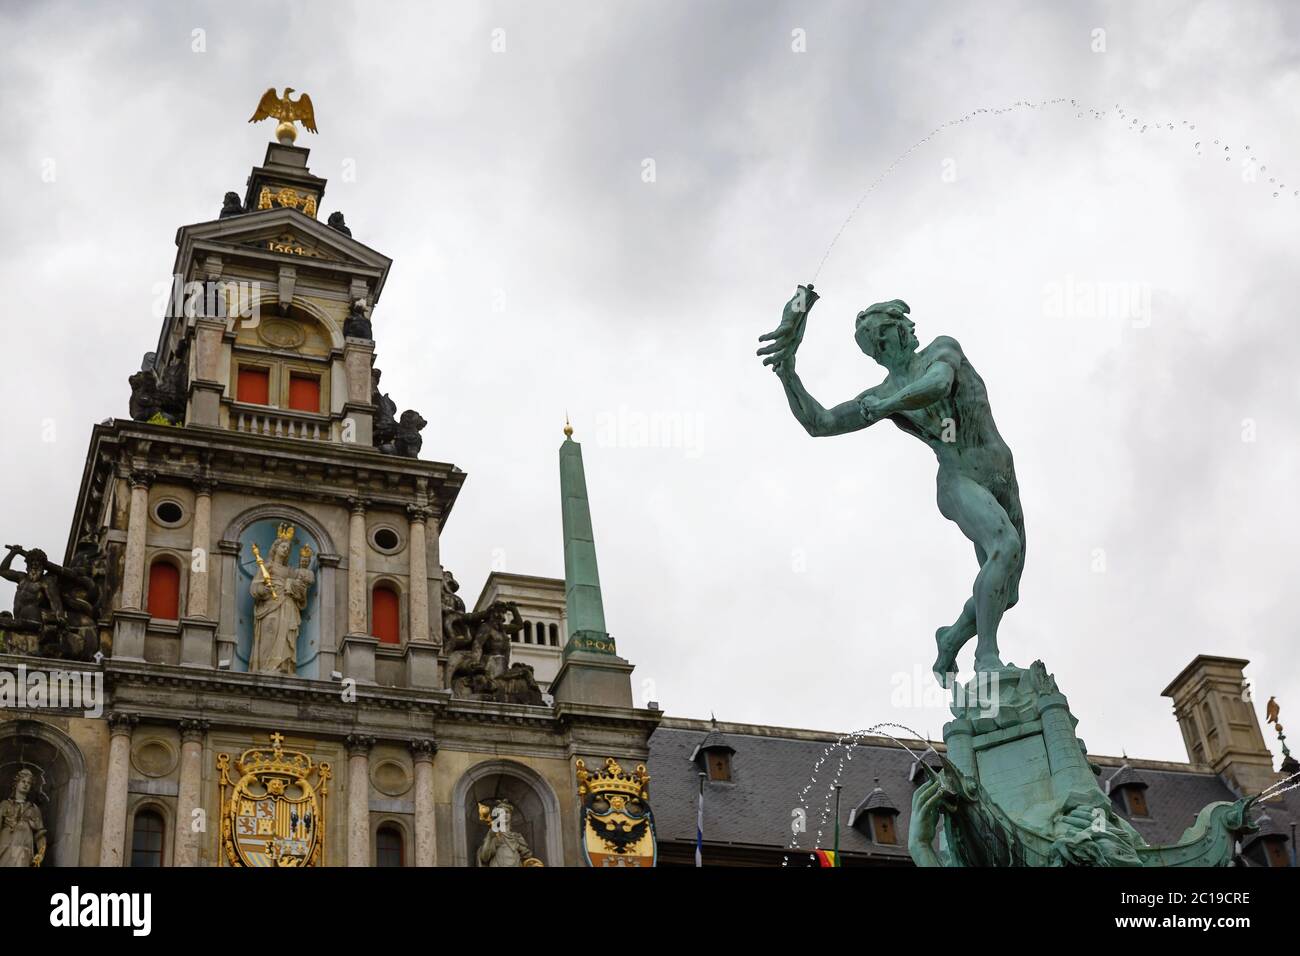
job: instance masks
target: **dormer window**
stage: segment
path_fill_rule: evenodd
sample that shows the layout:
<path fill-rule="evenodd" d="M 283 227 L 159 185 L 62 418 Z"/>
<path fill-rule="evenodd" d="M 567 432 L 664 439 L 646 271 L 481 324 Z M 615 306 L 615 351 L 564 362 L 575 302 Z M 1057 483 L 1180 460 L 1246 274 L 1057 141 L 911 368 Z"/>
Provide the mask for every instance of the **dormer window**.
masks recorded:
<path fill-rule="evenodd" d="M 1106 790 L 1118 807 L 1130 817 L 1139 818 L 1149 817 L 1149 813 L 1146 792 L 1149 786 L 1144 776 L 1125 763 L 1106 782 Z"/>
<path fill-rule="evenodd" d="M 732 757 L 736 751 L 727 738 L 718 728 L 717 721 L 713 719 L 711 729 L 696 748 L 691 758 L 695 762 L 707 773 L 708 780 L 712 782 L 732 782 Z"/>
<path fill-rule="evenodd" d="M 860 803 L 850 811 L 848 825 L 857 829 L 872 840 L 875 844 L 883 846 L 895 846 L 899 843 L 896 822 L 899 811 L 897 807 L 876 778 L 874 787 Z"/>

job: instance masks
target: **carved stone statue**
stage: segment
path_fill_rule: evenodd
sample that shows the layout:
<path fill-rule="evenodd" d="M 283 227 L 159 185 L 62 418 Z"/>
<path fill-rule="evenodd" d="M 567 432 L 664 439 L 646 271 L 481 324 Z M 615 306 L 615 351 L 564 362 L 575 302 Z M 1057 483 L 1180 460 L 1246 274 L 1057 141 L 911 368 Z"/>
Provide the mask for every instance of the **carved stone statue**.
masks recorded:
<path fill-rule="evenodd" d="M 135 421 L 147 422 L 161 412 L 161 398 L 158 378 L 155 368 L 156 353 L 147 351 L 143 358 L 140 370 L 130 376 L 128 380 L 131 387 L 131 397 L 129 407 L 130 417 Z"/>
<path fill-rule="evenodd" d="M 232 191 L 225 194 L 221 211 L 218 219 L 222 219 L 243 214 L 246 212 L 238 194 Z"/>
<path fill-rule="evenodd" d="M 188 398 L 188 341 L 183 340 L 178 346 L 177 351 L 160 373 L 156 365 L 156 353 L 151 352 L 145 353 L 140 370 L 128 378 L 132 391 L 129 408 L 131 418 L 136 421 L 147 422 L 153 421 L 159 416 L 168 423 L 177 424 L 183 422 Z"/>
<path fill-rule="evenodd" d="M 420 433 L 427 425 L 427 421 L 416 411 L 409 409 L 403 412 L 397 427 L 397 432 L 390 453 L 401 457 L 418 458 L 422 445 L 422 438 Z M 386 447 L 380 451 L 386 451 Z"/>
<path fill-rule="evenodd" d="M 392 445 L 396 440 L 398 428 L 396 417 L 397 412 L 396 405 L 387 394 L 380 392 L 379 385 L 382 372 L 377 368 L 372 368 L 372 390 L 371 401 L 375 408 L 372 430 L 374 446 L 381 450 L 386 446 Z"/>
<path fill-rule="evenodd" d="M 352 232 L 346 224 L 343 211 L 335 211 L 330 214 L 327 220 L 327 225 L 332 228 L 350 237 L 352 236 Z"/>
<path fill-rule="evenodd" d="M 100 648 L 98 623 L 104 612 L 103 604 L 107 594 L 107 560 L 93 541 L 85 541 L 78 548 L 72 564 L 66 568 L 51 562 L 41 549 L 26 550 L 16 545 L 7 545 L 8 553 L 0 564 L 0 576 L 16 584 L 13 612 L 0 612 L 0 631 L 4 635 L 4 651 L 36 656 L 89 661 Z M 16 555 L 24 556 L 27 570 L 20 573 L 11 567 Z"/>
<path fill-rule="evenodd" d="M 25 767 L 18 771 L 14 778 L 10 797 L 0 802 L 0 867 L 39 867 L 45 855 L 47 846 L 46 831 L 40 810 L 30 798 L 35 778 L 33 771 Z"/>
<path fill-rule="evenodd" d="M 459 698 L 539 705 L 545 704 L 530 665 L 510 663 L 511 636 L 521 630 L 524 623 L 514 602 L 494 602 L 482 611 L 467 613 L 464 604 L 455 593 L 459 586 L 449 571 L 445 571 L 443 594 L 443 649 L 446 656 L 444 686 Z"/>
<path fill-rule="evenodd" d="M 938 629 L 935 674 L 947 685 L 956 671 L 956 655 L 971 638 L 978 636 L 975 659 L 976 672 L 1002 669 L 996 634 L 1004 611 L 1016 604 L 1025 551 L 1024 525 L 1012 455 L 994 423 L 984 383 L 954 339 L 942 335 L 920 349 L 907 304 L 899 300 L 877 303 L 857 314 L 854 337 L 860 349 L 886 370 L 884 381 L 829 409 L 810 396 L 795 371 L 795 360 L 809 311 L 819 297 L 810 286 L 800 286 L 786 306 L 779 327 L 759 339 L 772 343 L 758 350 L 782 383 L 793 415 L 814 438 L 861 430 L 886 419 L 929 446 L 938 460 L 938 509 L 973 542 L 980 567 L 972 595 L 953 624 Z"/>
<path fill-rule="evenodd" d="M 480 867 L 517 867 L 541 865 L 541 861 L 535 858 L 525 839 L 511 828 L 515 808 L 507 801 L 501 800 L 487 808 L 487 820 L 489 829 L 478 849 L 477 860 Z M 482 817 L 484 807 L 479 810 Z"/>
<path fill-rule="evenodd" d="M 175 425 L 183 422 L 188 401 L 189 371 L 188 355 L 189 341 L 182 339 L 178 344 L 176 350 L 159 376 L 159 394 L 162 414 Z"/>
<path fill-rule="evenodd" d="M 11 650 L 44 656 L 58 656 L 59 636 L 66 618 L 60 585 L 63 569 L 49 561 L 42 549 L 26 550 L 17 545 L 6 545 L 8 552 L 0 565 L 0 576 L 16 585 L 12 616 L 6 623 L 6 630 L 10 632 Z M 25 558 L 27 568 L 21 573 L 12 569 L 12 561 L 17 554 Z"/>
<path fill-rule="evenodd" d="M 258 557 L 259 568 L 250 585 L 250 593 L 254 600 L 254 631 L 250 659 L 250 670 L 267 673 L 294 674 L 296 669 L 297 645 L 301 622 L 301 612 L 306 607 L 309 589 L 314 581 L 314 573 L 310 570 L 311 550 L 305 546 L 300 550 L 298 568 L 290 568 L 289 562 L 294 530 L 292 526 L 282 524 L 265 563 Z"/>
<path fill-rule="evenodd" d="M 368 314 L 365 301 L 357 298 L 352 304 L 343 325 L 343 332 L 345 337 L 373 340 L 373 333 L 372 322 Z"/>

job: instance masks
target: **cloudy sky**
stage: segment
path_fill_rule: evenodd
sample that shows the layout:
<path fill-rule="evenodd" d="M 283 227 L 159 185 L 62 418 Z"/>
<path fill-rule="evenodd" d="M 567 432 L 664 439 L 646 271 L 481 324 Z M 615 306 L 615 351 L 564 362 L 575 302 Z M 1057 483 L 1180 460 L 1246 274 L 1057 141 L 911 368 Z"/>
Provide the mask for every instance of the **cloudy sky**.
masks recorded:
<path fill-rule="evenodd" d="M 378 361 L 394 400 L 425 414 L 424 457 L 457 463 L 470 477 L 444 532 L 443 556 L 473 597 L 490 569 L 562 576 L 557 452 L 566 409 L 584 446 L 609 627 L 636 668 L 637 695 L 675 714 L 844 731 L 891 719 L 937 735 L 945 710 L 924 698 L 935 628 L 954 619 L 977 571 L 970 544 L 936 511 L 932 454 L 892 426 L 814 441 L 791 419 L 778 382 L 753 354 L 797 282 L 807 281 L 871 181 L 907 154 L 862 204 L 828 255 L 798 369 L 811 393 L 829 406 L 882 378 L 851 340 L 854 313 L 877 299 L 906 298 L 921 337 L 956 336 L 987 383 L 997 422 L 1015 455 L 1027 521 L 1028 557 L 1019 604 L 1002 623 L 1003 658 L 1054 670 L 1093 752 L 1182 760 L 1185 751 L 1161 688 L 1198 652 L 1249 658 L 1258 696 L 1300 709 L 1296 640 L 1300 369 L 1295 251 L 1300 234 L 1300 12 L 1287 3 L 915 3 L 529 3 L 490 4 L 137 4 L 108 18 L 92 5 L 7 3 L 3 9 L 0 278 L 6 293 L 3 540 L 62 551 L 92 423 L 127 413 L 127 377 L 158 338 L 153 289 L 169 275 L 178 225 L 209 220 L 262 156 L 272 128 L 245 122 L 268 85 L 309 92 L 321 133 L 303 136 L 313 171 L 330 179 L 322 212 L 343 209 L 356 238 L 396 260 L 375 317 Z M 908 150 L 939 126 L 978 110 L 1062 98 L 1065 104 L 977 115 Z"/>

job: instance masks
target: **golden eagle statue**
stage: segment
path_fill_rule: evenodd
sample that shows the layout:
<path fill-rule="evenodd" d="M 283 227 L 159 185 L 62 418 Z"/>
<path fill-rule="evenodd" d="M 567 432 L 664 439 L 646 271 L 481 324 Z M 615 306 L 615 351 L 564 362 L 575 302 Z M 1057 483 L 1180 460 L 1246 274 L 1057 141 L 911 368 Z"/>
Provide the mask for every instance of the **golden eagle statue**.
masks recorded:
<path fill-rule="evenodd" d="M 277 97 L 273 86 L 263 94 L 255 111 L 249 122 L 257 122 L 264 119 L 273 118 L 280 120 L 275 132 L 278 141 L 283 145 L 292 145 L 298 133 L 293 123 L 301 122 L 306 130 L 317 133 L 312 102 L 309 96 L 304 92 L 296 101 L 289 98 L 294 88 L 285 87 L 283 97 Z"/>

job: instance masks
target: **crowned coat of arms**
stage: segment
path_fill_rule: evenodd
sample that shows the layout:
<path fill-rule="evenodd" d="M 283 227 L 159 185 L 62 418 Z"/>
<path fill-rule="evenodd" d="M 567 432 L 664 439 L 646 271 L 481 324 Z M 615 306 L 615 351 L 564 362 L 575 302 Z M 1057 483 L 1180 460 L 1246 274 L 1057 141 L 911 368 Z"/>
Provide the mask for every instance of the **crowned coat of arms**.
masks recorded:
<path fill-rule="evenodd" d="M 270 734 L 272 747 L 248 749 L 234 762 L 226 752 L 218 755 L 217 766 L 220 772 L 221 832 L 226 858 L 232 867 L 276 867 L 319 866 L 322 858 L 325 829 L 324 810 L 331 770 L 329 763 L 315 764 L 305 753 L 283 750 L 283 734 Z"/>
<path fill-rule="evenodd" d="M 653 815 L 648 800 L 649 775 L 644 765 L 638 765 L 633 772 L 627 774 L 613 757 L 606 759 L 604 769 L 589 771 L 581 758 L 576 761 L 578 792 L 582 805 L 582 848 L 588 864 L 594 867 L 654 867 L 657 859 L 657 841 Z"/>

